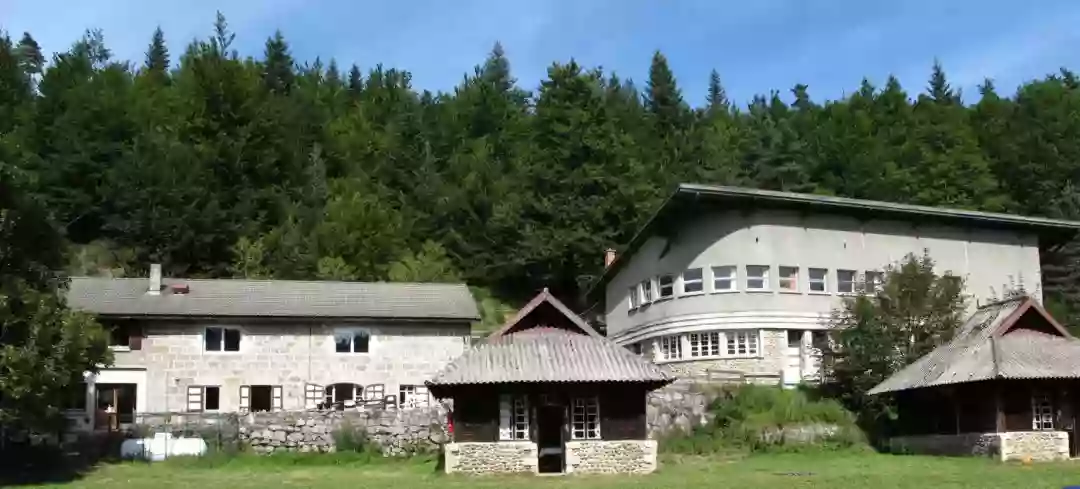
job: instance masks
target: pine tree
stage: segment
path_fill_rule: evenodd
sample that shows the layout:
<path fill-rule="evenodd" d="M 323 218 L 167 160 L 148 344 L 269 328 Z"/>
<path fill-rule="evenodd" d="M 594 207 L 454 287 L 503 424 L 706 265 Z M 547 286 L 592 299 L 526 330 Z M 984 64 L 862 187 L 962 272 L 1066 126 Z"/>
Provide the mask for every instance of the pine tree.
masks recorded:
<path fill-rule="evenodd" d="M 359 68 L 356 64 L 353 64 L 350 69 L 348 77 L 347 86 L 349 93 L 357 97 L 363 89 L 363 81 L 361 72 Z"/>
<path fill-rule="evenodd" d="M 147 50 L 145 57 L 144 70 L 150 78 L 162 84 L 167 83 L 170 64 L 169 53 L 165 41 L 163 32 L 159 26 L 154 31 L 150 45 Z"/>
<path fill-rule="evenodd" d="M 292 88 L 295 78 L 293 58 L 289 52 L 289 47 L 279 29 L 273 36 L 266 41 L 264 56 L 264 69 L 263 78 L 264 84 L 268 90 L 281 94 L 287 94 Z"/>
<path fill-rule="evenodd" d="M 38 43 L 33 38 L 29 32 L 24 32 L 17 49 L 21 67 L 23 71 L 29 78 L 41 74 L 45 63 L 45 58 Z"/>
<path fill-rule="evenodd" d="M 716 69 L 710 72 L 706 103 L 706 111 L 711 116 L 718 112 L 727 112 L 731 110 L 731 106 L 726 94 L 726 92 L 721 83 L 720 77 Z"/>

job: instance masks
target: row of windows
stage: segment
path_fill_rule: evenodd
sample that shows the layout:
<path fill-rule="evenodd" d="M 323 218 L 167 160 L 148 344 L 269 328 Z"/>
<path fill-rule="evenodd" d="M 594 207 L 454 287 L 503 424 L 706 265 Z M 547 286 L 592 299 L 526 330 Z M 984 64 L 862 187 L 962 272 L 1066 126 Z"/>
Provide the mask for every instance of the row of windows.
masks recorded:
<path fill-rule="evenodd" d="M 743 270 L 742 286 L 744 291 L 763 292 L 772 291 L 774 287 L 781 292 L 798 293 L 805 290 L 811 293 L 826 293 L 853 294 L 860 291 L 861 283 L 876 290 L 881 287 L 883 276 L 880 271 L 864 271 L 861 277 L 858 271 L 839 269 L 832 272 L 825 268 L 807 267 L 806 280 L 802 280 L 802 268 L 795 266 L 777 266 L 777 277 L 774 284 L 772 267 L 768 265 L 746 265 Z M 709 267 L 709 277 L 706 281 L 706 268 L 692 268 L 683 272 L 677 282 L 674 274 L 665 274 L 649 278 L 628 288 L 629 308 L 633 310 L 651 303 L 679 296 L 695 295 L 705 293 L 707 283 L 710 292 L 735 292 L 739 290 L 740 279 L 738 267 L 731 265 Z M 835 281 L 835 286 L 830 285 L 830 281 Z"/>
<path fill-rule="evenodd" d="M 502 441 L 530 440 L 530 420 L 528 398 L 524 396 L 501 395 L 499 402 L 500 421 L 499 438 Z M 571 439 L 578 440 L 601 439 L 599 404 L 597 398 L 593 397 L 572 398 L 570 408 L 570 429 Z"/>
<path fill-rule="evenodd" d="M 426 385 L 400 385 L 397 398 L 392 397 L 388 398 L 384 395 L 384 386 L 380 384 L 371 385 L 366 387 L 352 383 L 338 383 L 323 387 L 311 384 L 305 388 L 305 404 L 307 408 L 342 410 L 359 406 L 367 402 L 378 402 L 382 404 L 396 404 L 401 407 L 426 407 L 431 403 Z M 279 385 L 246 385 L 239 388 L 239 411 L 244 412 L 255 412 L 281 410 L 283 401 L 283 388 Z M 214 385 L 199 385 L 187 387 L 186 405 L 189 412 L 214 412 L 221 410 L 221 387 Z"/>
<path fill-rule="evenodd" d="M 654 359 L 659 360 L 674 360 L 696 358 L 742 358 L 759 356 L 760 350 L 760 330 L 730 330 L 728 331 L 709 331 L 668 335 L 658 337 L 655 341 Z M 636 352 L 641 353 L 640 346 L 636 346 Z"/>
<path fill-rule="evenodd" d="M 232 327 L 213 326 L 204 328 L 203 334 L 204 352 L 240 352 L 243 334 L 240 328 Z M 335 353 L 369 353 L 372 345 L 372 335 L 368 330 L 353 328 L 343 328 L 333 333 Z M 130 340 L 131 336 L 129 328 L 124 324 L 110 329 L 110 346 L 116 349 L 125 350 L 132 347 Z M 466 336 L 463 340 L 468 344 L 471 339 Z"/>

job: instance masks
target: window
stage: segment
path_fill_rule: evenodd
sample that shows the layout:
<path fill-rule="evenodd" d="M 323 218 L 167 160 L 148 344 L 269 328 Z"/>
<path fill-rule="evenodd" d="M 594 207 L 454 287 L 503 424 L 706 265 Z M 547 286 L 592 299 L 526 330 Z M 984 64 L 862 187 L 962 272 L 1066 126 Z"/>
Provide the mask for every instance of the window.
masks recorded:
<path fill-rule="evenodd" d="M 194 412 L 219 411 L 220 407 L 220 388 L 217 386 L 189 386 L 187 390 L 187 411 Z"/>
<path fill-rule="evenodd" d="M 674 293 L 674 279 L 672 275 L 661 275 L 658 279 L 658 299 L 665 299 L 673 297 Z"/>
<path fill-rule="evenodd" d="M 799 267 L 781 266 L 779 269 L 779 290 L 784 291 L 799 291 Z"/>
<path fill-rule="evenodd" d="M 255 412 L 281 410 L 283 406 L 282 386 L 278 385 L 245 385 L 240 387 L 240 412 L 244 413 L 249 412 Z"/>
<path fill-rule="evenodd" d="M 399 388 L 399 406 L 410 408 L 417 407 L 428 407 L 429 403 L 429 397 L 427 387 L 423 385 L 401 385 Z"/>
<path fill-rule="evenodd" d="M 756 356 L 758 353 L 758 331 L 728 331 L 726 335 L 727 350 L 726 352 L 728 356 Z"/>
<path fill-rule="evenodd" d="M 749 265 L 746 267 L 747 271 L 747 290 L 769 290 L 769 266 L 757 265 Z"/>
<path fill-rule="evenodd" d="M 669 335 L 660 337 L 660 352 L 662 360 L 673 360 L 682 358 L 681 337 L 680 335 Z"/>
<path fill-rule="evenodd" d="M 876 293 L 881 291 L 883 286 L 883 274 L 879 271 L 866 271 L 864 275 L 865 284 L 864 291 L 867 293 Z"/>
<path fill-rule="evenodd" d="M 571 439 L 600 439 L 600 424 L 598 400 L 594 397 L 587 398 L 575 398 L 572 402 Z"/>
<path fill-rule="evenodd" d="M 107 329 L 109 334 L 109 345 L 111 348 L 123 351 L 129 349 L 131 345 L 131 338 L 134 325 L 125 321 L 118 321 L 116 322 L 110 322 L 104 325 Z"/>
<path fill-rule="evenodd" d="M 1054 410 L 1049 396 L 1043 393 L 1034 393 L 1032 399 L 1032 416 L 1033 414 L 1032 424 L 1033 430 L 1039 431 L 1048 430 L 1054 430 Z"/>
<path fill-rule="evenodd" d="M 808 270 L 809 282 L 809 291 L 813 292 L 824 293 L 828 291 L 827 284 L 827 278 L 828 270 L 820 268 L 811 268 Z"/>
<path fill-rule="evenodd" d="M 642 281 L 640 285 L 641 293 L 641 301 L 642 305 L 647 304 L 652 302 L 653 298 L 653 284 L 651 279 L 647 279 Z"/>
<path fill-rule="evenodd" d="M 632 310 L 637 308 L 640 304 L 640 295 L 638 291 L 638 286 L 636 285 L 629 288 L 628 294 L 629 300 L 629 309 Z"/>
<path fill-rule="evenodd" d="M 305 409 L 319 409 L 323 408 L 324 392 L 322 386 L 314 384 L 305 384 Z"/>
<path fill-rule="evenodd" d="M 240 330 L 232 328 L 218 327 L 208 327 L 205 329 L 204 340 L 205 351 L 222 352 L 236 352 L 240 351 L 240 345 L 241 335 Z"/>
<path fill-rule="evenodd" d="M 852 270 L 837 270 L 837 292 L 843 294 L 853 294 L 856 290 L 856 272 Z"/>
<path fill-rule="evenodd" d="M 713 274 L 713 290 L 717 292 L 728 291 L 734 291 L 736 286 L 736 266 L 719 266 L 712 268 Z"/>
<path fill-rule="evenodd" d="M 500 395 L 500 440 L 508 441 L 529 439 L 529 420 L 527 399 L 523 396 Z"/>
<path fill-rule="evenodd" d="M 338 353 L 368 353 L 370 346 L 370 332 L 363 330 L 344 330 L 334 333 L 335 345 L 335 351 Z"/>
<path fill-rule="evenodd" d="M 337 383 L 327 386 L 324 391 L 324 402 L 323 407 L 328 409 L 343 410 L 347 408 L 355 407 L 358 401 L 362 401 L 364 388 L 358 384 L 344 382 L 346 383 Z"/>
<path fill-rule="evenodd" d="M 719 332 L 705 332 L 703 333 L 693 333 L 689 334 L 690 352 L 690 357 L 699 357 L 720 356 L 721 338 Z"/>
<path fill-rule="evenodd" d="M 703 292 L 703 270 L 700 268 L 687 269 L 683 274 L 682 286 L 683 290 L 683 294 L 690 294 Z"/>

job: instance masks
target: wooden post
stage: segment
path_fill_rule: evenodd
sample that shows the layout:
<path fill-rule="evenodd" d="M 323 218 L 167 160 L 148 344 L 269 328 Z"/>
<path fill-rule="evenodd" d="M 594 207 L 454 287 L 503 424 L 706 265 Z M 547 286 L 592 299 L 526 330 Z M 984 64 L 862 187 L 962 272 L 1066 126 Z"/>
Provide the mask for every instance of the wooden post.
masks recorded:
<path fill-rule="evenodd" d="M 1002 387 L 1000 382 L 994 382 L 994 391 L 995 409 L 994 413 L 995 433 L 1002 433 L 1006 431 L 1005 422 L 1005 417 L 1003 407 L 1003 397 Z"/>

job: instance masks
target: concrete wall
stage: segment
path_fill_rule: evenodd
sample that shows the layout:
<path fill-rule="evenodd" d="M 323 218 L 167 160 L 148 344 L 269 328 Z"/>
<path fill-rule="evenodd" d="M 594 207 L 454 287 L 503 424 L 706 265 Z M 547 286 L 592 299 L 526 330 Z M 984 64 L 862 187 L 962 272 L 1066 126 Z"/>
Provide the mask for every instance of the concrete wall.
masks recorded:
<path fill-rule="evenodd" d="M 653 440 L 637 440 L 607 441 L 600 440 L 596 441 L 571 441 L 566 443 L 566 473 L 644 474 L 654 472 L 657 466 L 657 442 Z"/>
<path fill-rule="evenodd" d="M 141 351 L 117 352 L 115 364 L 119 367 L 138 366 L 146 370 L 146 387 L 138 392 L 140 405 L 145 401 L 144 412 L 173 412 L 186 410 L 187 387 L 193 385 L 220 386 L 221 411 L 236 411 L 239 407 L 239 393 L 241 385 L 279 385 L 283 387 L 283 409 L 296 410 L 305 408 L 305 387 L 308 383 L 322 385 L 345 382 L 363 385 L 385 383 L 385 395 L 397 395 L 400 384 L 421 385 L 446 364 L 464 352 L 469 336 L 469 324 L 352 325 L 371 331 L 370 353 L 336 353 L 333 335 L 336 328 L 351 326 L 347 324 L 321 325 L 269 323 L 265 324 L 235 323 L 200 324 L 154 321 L 144 325 L 144 337 Z M 203 335 L 205 327 L 210 325 L 239 327 L 242 331 L 240 352 L 204 352 Z"/>
<path fill-rule="evenodd" d="M 1014 460 L 1048 461 L 1069 459 L 1069 450 L 1068 433 L 1060 431 L 1042 431 L 1038 432 L 978 433 L 967 433 L 951 435 L 929 435 L 896 437 L 890 440 L 890 448 L 897 452 L 924 454 L 961 456 L 966 455 L 990 456 L 1003 461 Z"/>
<path fill-rule="evenodd" d="M 502 473 L 538 473 L 538 449 L 536 444 L 531 442 L 469 442 L 467 443 L 449 443 L 444 446 L 445 466 L 445 473 L 463 473 L 472 475 Z"/>
<path fill-rule="evenodd" d="M 605 314 L 609 335 L 621 339 L 628 331 L 653 327 L 661 329 L 678 321 L 710 324 L 713 328 L 780 327 L 795 325 L 801 329 L 819 327 L 820 318 L 842 302 L 836 291 L 836 269 L 878 270 L 903 258 L 907 253 L 921 254 L 925 248 L 936 261 L 939 272 L 950 271 L 968 280 L 967 292 L 982 302 L 998 298 L 1010 284 L 1022 281 L 1028 292 L 1038 294 L 1041 290 L 1038 244 L 1036 235 L 984 229 L 967 229 L 898 221 L 861 221 L 843 216 L 814 214 L 802 216 L 793 212 L 765 210 L 745 214 L 730 211 L 705 215 L 684 225 L 671 244 L 659 237 L 651 238 L 630 260 L 628 264 L 605 288 Z M 705 293 L 659 302 L 629 312 L 627 293 L 630 286 L 663 273 L 679 274 L 696 266 L 705 269 Z M 738 266 L 738 292 L 711 293 L 711 266 Z M 745 265 L 769 265 L 771 269 L 771 292 L 745 292 Z M 777 293 L 778 266 L 799 266 L 801 293 Z M 828 294 L 807 293 L 807 267 L 830 269 Z M 682 289 L 677 278 L 676 293 Z"/>

